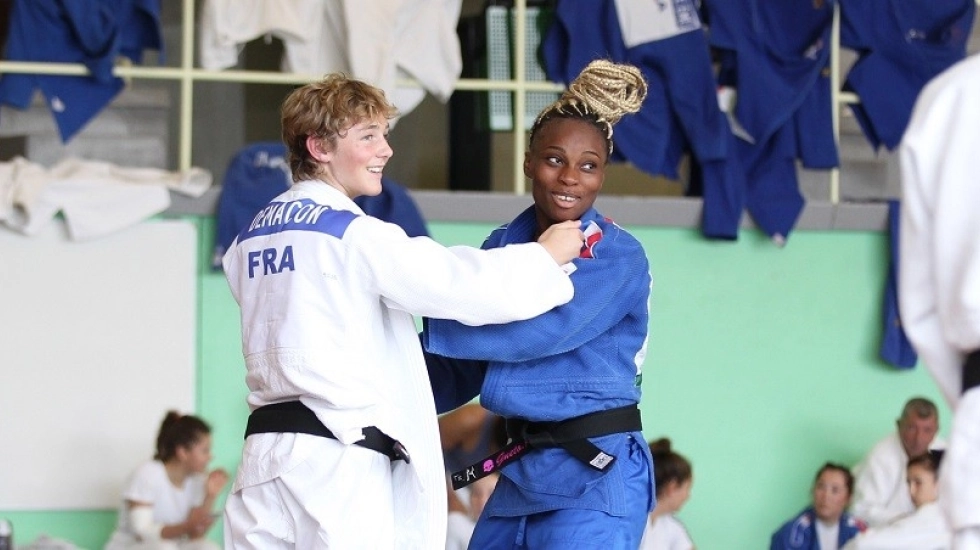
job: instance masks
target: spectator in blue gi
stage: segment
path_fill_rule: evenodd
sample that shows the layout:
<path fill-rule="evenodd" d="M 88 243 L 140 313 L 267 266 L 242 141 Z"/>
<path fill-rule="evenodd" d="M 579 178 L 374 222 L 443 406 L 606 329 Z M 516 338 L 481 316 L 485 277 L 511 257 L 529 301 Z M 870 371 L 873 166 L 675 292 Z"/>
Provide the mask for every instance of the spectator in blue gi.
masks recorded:
<path fill-rule="evenodd" d="M 770 550 L 837 550 L 859 533 L 866 529 L 866 523 L 846 512 L 853 491 L 854 479 L 849 469 L 843 465 L 827 462 L 818 471 L 812 490 L 812 504 L 792 519 L 781 526 L 773 535 L 771 539 Z"/>

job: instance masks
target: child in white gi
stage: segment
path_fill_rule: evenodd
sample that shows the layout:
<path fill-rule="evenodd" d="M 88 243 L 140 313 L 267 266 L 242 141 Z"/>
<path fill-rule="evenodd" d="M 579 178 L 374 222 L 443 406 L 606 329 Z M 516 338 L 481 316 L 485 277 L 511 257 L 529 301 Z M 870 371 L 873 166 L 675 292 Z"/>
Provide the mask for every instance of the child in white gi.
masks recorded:
<path fill-rule="evenodd" d="M 952 532 L 938 503 L 938 471 L 943 451 L 935 450 L 910 459 L 907 469 L 907 480 L 910 494 L 916 509 L 910 514 L 899 518 L 884 526 L 872 528 L 851 540 L 842 550 L 947 550 L 952 548 Z"/>

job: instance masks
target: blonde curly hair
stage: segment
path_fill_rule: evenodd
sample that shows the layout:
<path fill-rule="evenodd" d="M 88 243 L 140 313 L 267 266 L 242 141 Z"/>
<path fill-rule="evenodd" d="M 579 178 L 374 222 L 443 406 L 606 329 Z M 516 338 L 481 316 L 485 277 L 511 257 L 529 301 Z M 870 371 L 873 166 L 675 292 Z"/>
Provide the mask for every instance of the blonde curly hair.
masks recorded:
<path fill-rule="evenodd" d="M 317 178 L 322 168 L 316 159 L 311 156 L 306 146 L 306 137 L 313 136 L 321 140 L 332 150 L 338 139 L 344 136 L 349 128 L 361 121 L 383 118 L 389 120 L 397 116 L 397 110 L 387 99 L 383 90 L 343 73 L 333 73 L 324 76 L 321 80 L 309 83 L 290 92 L 281 106 L 282 139 L 288 150 L 288 158 L 294 182 Z"/>
<path fill-rule="evenodd" d="M 632 65 L 618 63 L 601 59 L 590 62 L 572 82 L 556 101 L 544 109 L 535 120 L 530 133 L 529 143 L 533 143 L 538 131 L 548 121 L 561 118 L 577 118 L 591 122 L 604 133 L 609 155 L 613 149 L 613 127 L 624 115 L 638 112 L 647 94 L 647 82 L 638 68 Z"/>

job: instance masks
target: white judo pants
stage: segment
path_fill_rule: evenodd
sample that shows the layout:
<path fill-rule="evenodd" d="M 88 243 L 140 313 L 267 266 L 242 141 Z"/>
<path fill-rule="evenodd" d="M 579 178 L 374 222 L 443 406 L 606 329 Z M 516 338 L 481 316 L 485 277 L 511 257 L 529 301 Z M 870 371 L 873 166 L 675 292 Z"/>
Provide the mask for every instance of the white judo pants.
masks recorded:
<path fill-rule="evenodd" d="M 229 495 L 224 508 L 224 548 L 238 550 L 317 549 L 395 549 L 391 465 L 387 456 L 355 445 L 345 446 L 333 440 L 326 440 L 330 445 L 293 469 L 269 481 L 244 488 Z"/>

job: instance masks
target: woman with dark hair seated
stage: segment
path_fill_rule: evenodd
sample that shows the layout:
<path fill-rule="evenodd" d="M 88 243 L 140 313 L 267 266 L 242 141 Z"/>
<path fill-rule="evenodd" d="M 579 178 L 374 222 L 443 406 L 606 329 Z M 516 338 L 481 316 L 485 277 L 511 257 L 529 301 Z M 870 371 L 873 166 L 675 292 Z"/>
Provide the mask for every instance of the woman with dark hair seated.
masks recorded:
<path fill-rule="evenodd" d="M 838 550 L 867 527 L 865 523 L 846 512 L 852 494 L 854 482 L 853 477 L 849 469 L 843 465 L 827 462 L 818 470 L 812 490 L 812 504 L 795 517 L 781 526 L 772 536 L 770 550 Z"/>

